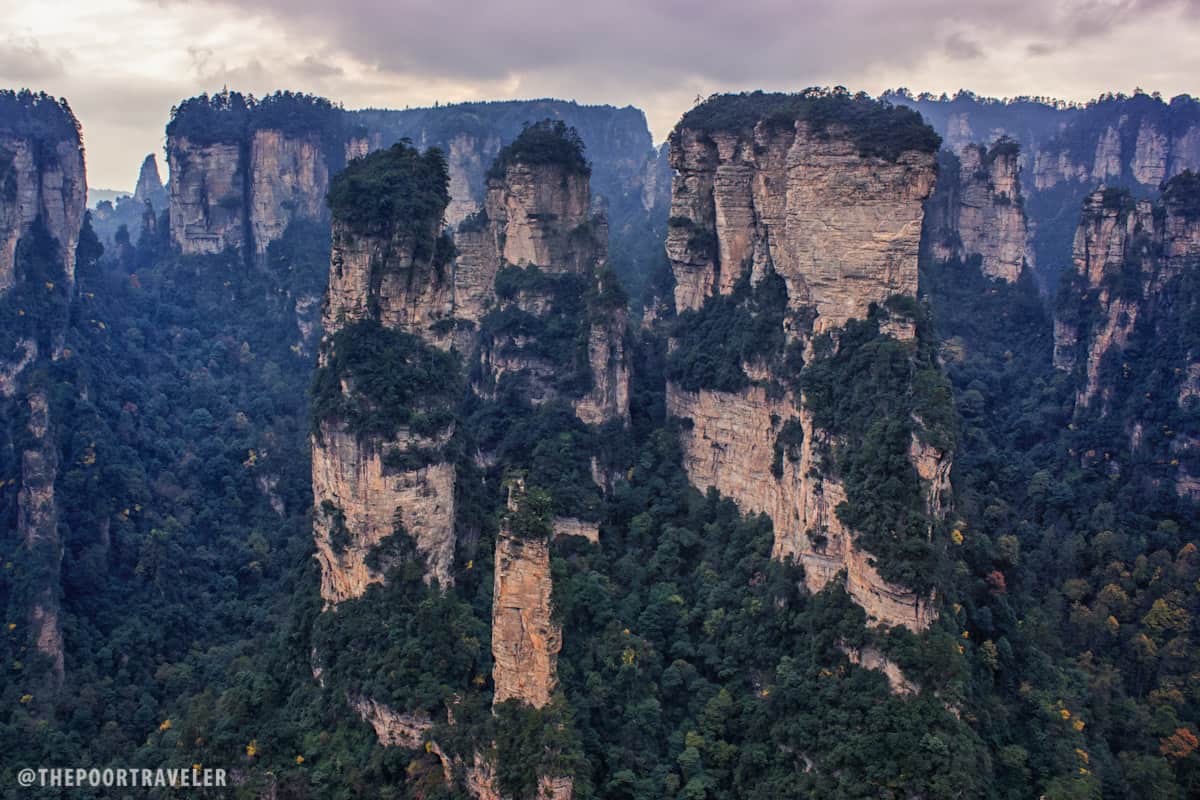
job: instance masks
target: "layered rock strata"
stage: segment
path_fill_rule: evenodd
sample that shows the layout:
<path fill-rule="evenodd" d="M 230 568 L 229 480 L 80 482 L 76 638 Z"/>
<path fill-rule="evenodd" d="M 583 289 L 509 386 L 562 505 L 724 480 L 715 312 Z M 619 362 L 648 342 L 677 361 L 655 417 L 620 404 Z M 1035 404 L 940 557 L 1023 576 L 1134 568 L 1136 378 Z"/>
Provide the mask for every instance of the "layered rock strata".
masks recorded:
<path fill-rule="evenodd" d="M 1011 283 L 1015 282 L 1032 257 L 1020 183 L 1019 151 L 1015 141 L 1004 139 L 988 148 L 982 145 L 969 145 L 963 148 L 953 162 L 944 165 L 937 190 L 928 203 L 925 238 L 933 258 L 938 261 L 979 259 L 983 274 Z"/>
<path fill-rule="evenodd" d="M 917 260 L 925 201 L 935 184 L 935 161 L 931 147 L 902 151 L 889 158 L 864 154 L 853 129 L 834 123 L 818 131 L 802 118 L 790 124 L 774 119 L 729 129 L 690 123 L 696 112 L 685 117 L 671 136 L 671 163 L 676 168 L 667 248 L 676 280 L 675 301 L 679 311 L 703 309 L 717 295 L 731 295 L 745 279 L 753 286 L 771 274 L 782 277 L 787 292 L 786 338 L 811 358 L 813 336 L 838 333 L 849 320 L 866 318 L 870 307 L 897 295 L 916 296 Z M 804 397 L 777 387 L 789 384 L 773 356 L 770 365 L 742 365 L 752 384 L 741 391 L 689 390 L 668 382 L 667 413 L 688 421 L 682 434 L 684 465 L 692 483 L 702 490 L 712 487 L 735 500 L 744 512 L 765 512 L 775 525 L 774 557 L 797 559 L 804 566 L 807 586 L 815 592 L 839 576 L 873 622 L 922 630 L 936 617 L 930 599 L 886 582 L 835 512 L 847 496 L 841 480 L 826 467 L 820 454 L 830 446 L 853 446 L 816 427 Z M 921 464 L 929 509 L 939 513 L 950 455 L 938 452 L 935 465 Z M 802 432 L 798 444 L 778 452 L 784 427 Z M 914 336 L 912 324 L 892 324 L 886 331 L 903 340 Z"/>

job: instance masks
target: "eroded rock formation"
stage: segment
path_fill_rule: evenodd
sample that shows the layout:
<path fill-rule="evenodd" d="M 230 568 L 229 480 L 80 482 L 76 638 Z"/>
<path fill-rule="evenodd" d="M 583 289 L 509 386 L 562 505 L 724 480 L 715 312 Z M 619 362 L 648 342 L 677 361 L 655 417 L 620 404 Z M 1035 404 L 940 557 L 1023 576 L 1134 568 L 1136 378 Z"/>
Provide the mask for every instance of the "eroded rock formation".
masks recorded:
<path fill-rule="evenodd" d="M 956 157 L 944 158 L 937 190 L 928 203 L 925 238 L 933 258 L 941 262 L 956 258 L 965 262 L 977 256 L 984 275 L 1014 283 L 1032 258 L 1019 176 L 1018 144 L 1005 138 L 989 147 L 974 144 L 963 147 Z"/>
<path fill-rule="evenodd" d="M 935 161 L 931 152 L 907 151 L 894 161 L 878 158 L 864 158 L 846 132 L 815 133 L 804 120 L 790 125 L 756 125 L 751 129 L 706 131 L 689 128 L 685 120 L 671 135 L 671 163 L 678 173 L 674 183 L 667 248 L 676 279 L 675 299 L 677 311 L 699 308 L 713 293 L 728 294 L 747 271 L 756 276 L 772 269 L 786 281 L 790 307 L 815 309 L 814 334 L 834 329 L 862 313 L 869 303 L 878 303 L 897 293 L 915 293 L 917 270 L 914 256 L 920 240 L 924 201 L 934 187 Z"/>
<path fill-rule="evenodd" d="M 512 698 L 538 709 L 548 703 L 556 685 L 555 667 L 562 644 L 562 632 L 552 615 L 549 541 L 516 537 L 510 529 L 500 531 L 496 545 L 492 632 L 494 703 L 498 704 Z"/>
<path fill-rule="evenodd" d="M 916 296 L 917 258 L 924 203 L 935 183 L 933 144 L 884 156 L 864 154 L 854 131 L 836 123 L 817 131 L 804 119 L 782 124 L 778 118 L 726 129 L 692 122 L 695 112 L 686 116 L 671 136 L 671 160 L 675 170 L 668 250 L 676 280 L 676 307 L 681 311 L 703 309 L 717 295 L 731 295 L 745 279 L 755 285 L 769 275 L 781 276 L 786 287 L 787 312 L 783 321 L 788 342 L 813 358 L 812 338 L 827 332 L 836 335 L 849 320 L 867 318 L 869 309 L 896 295 Z M 702 490 L 711 486 L 735 500 L 744 512 L 766 512 L 775 526 L 774 556 L 795 559 L 804 565 L 807 585 L 815 592 L 843 573 L 846 588 L 874 622 L 924 629 L 936 615 L 928 598 L 886 582 L 835 512 L 847 491 L 819 454 L 830 445 L 847 446 L 816 426 L 804 398 L 790 388 L 775 356 L 769 356 L 770 364 L 741 364 L 752 385 L 740 391 L 690 390 L 668 382 L 667 413 L 691 422 L 682 433 L 685 467 L 692 483 Z M 933 464 L 923 463 L 933 452 L 922 450 L 912 459 L 921 472 L 930 509 L 940 506 L 949 467 L 948 454 L 938 453 Z M 914 337 L 914 325 L 899 318 L 885 326 L 887 333 L 903 340 Z M 900 124 L 894 116 L 880 124 Z"/>
<path fill-rule="evenodd" d="M 1073 253 L 1074 270 L 1061 296 L 1055 318 L 1055 366 L 1076 375 L 1075 417 L 1117 417 L 1124 426 L 1129 453 L 1144 460 L 1157 451 L 1159 459 L 1150 463 L 1166 464 L 1180 494 L 1193 494 L 1195 466 L 1200 447 L 1194 436 L 1140 418 L 1141 394 L 1149 399 L 1166 389 L 1182 409 L 1196 403 L 1192 377 L 1200 371 L 1200 355 L 1182 345 L 1189 317 L 1200 304 L 1195 278 L 1200 267 L 1200 177 L 1188 171 L 1169 181 L 1159 199 L 1135 201 L 1127 192 L 1103 188 L 1087 197 L 1075 237 Z M 1123 447 L 1105 451 L 1109 471 L 1119 471 Z M 1166 376 L 1165 383 L 1147 377 L 1156 371 Z M 1084 459 L 1099 459 L 1099 453 L 1089 450 Z M 1136 348 L 1137 356 L 1124 355 L 1129 348 Z"/>
<path fill-rule="evenodd" d="M 168 205 L 168 197 L 167 192 L 161 180 L 155 155 L 151 153 L 146 156 L 140 168 L 133 198 L 135 202 L 143 205 L 148 203 L 155 212 L 160 212 L 166 209 Z"/>
<path fill-rule="evenodd" d="M 53 141 L 38 141 L 17 131 L 7 132 L 0 128 L 0 176 L 4 181 L 4 190 L 0 199 L 0 295 L 14 285 L 19 278 L 15 271 L 17 246 L 38 219 L 57 243 L 67 282 L 73 281 L 76 248 L 85 205 L 86 181 L 82 147 L 77 134 Z"/>

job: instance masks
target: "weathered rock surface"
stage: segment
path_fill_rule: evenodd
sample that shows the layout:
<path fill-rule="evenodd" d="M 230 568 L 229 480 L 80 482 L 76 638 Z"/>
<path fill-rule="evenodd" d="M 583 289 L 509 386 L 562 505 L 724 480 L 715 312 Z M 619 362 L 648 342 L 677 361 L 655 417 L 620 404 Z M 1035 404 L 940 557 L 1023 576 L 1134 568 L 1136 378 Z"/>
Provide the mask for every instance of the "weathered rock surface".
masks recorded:
<path fill-rule="evenodd" d="M 443 585 L 451 584 L 454 549 L 455 473 L 451 464 L 439 463 L 414 470 L 396 470 L 384 466 L 383 457 L 388 450 L 437 447 L 445 443 L 427 440 L 402 432 L 392 441 L 363 440 L 341 429 L 336 423 L 326 423 L 313 444 L 314 535 L 322 571 L 321 594 L 328 605 L 361 596 L 371 583 L 382 582 L 387 563 L 375 569 L 368 565 L 368 555 L 387 538 L 395 534 L 398 524 L 413 538 L 426 566 L 426 581 L 437 580 Z"/>
<path fill-rule="evenodd" d="M 867 306 L 896 294 L 915 294 L 917 279 L 916 253 L 921 235 L 923 204 L 935 185 L 934 155 L 910 150 L 895 161 L 863 157 L 848 137 L 814 135 L 803 120 L 790 127 L 758 125 L 751 130 L 706 133 L 681 126 L 671 136 L 671 164 L 676 170 L 667 247 L 676 279 L 675 300 L 678 311 L 700 308 L 707 296 L 729 293 L 744 274 L 761 275 L 770 267 L 786 281 L 790 305 L 815 309 L 814 333 L 831 330 L 864 313 Z"/>
<path fill-rule="evenodd" d="M 350 705 L 375 731 L 378 740 L 381 745 L 414 749 L 422 746 L 426 732 L 434 725 L 429 715 L 398 712 L 369 698 L 359 697 L 350 697 Z"/>
<path fill-rule="evenodd" d="M 168 138 L 170 225 L 172 241 L 184 255 L 216 254 L 229 249 L 241 250 L 247 242 L 246 193 L 246 166 L 243 162 L 241 144 L 237 142 L 192 143 L 186 136 Z"/>
<path fill-rule="evenodd" d="M 48 232 L 58 243 L 60 256 L 68 283 L 74 280 L 75 253 L 86 201 L 86 181 L 82 147 L 77 137 L 50 143 L 36 143 L 30 138 L 0 133 L 0 154 L 7 163 L 0 171 L 6 185 L 5 191 L 0 194 L 0 295 L 16 283 L 15 259 L 18 242 L 29 233 L 36 219 L 40 217 Z"/>
<path fill-rule="evenodd" d="M 168 207 L 168 194 L 161 180 L 155 155 L 151 153 L 146 156 L 140 168 L 133 198 L 139 205 L 149 203 L 155 212 L 160 212 Z"/>
<path fill-rule="evenodd" d="M 49 574 L 35 587 L 29 611 L 30 639 L 37 652 L 50 659 L 55 681 L 61 685 L 64 673 L 64 657 L 62 631 L 59 618 L 58 585 L 64 546 L 59 536 L 54 486 L 58 469 L 58 450 L 51 426 L 49 403 L 44 392 L 37 390 L 28 395 L 29 418 L 28 431 L 34 443 L 22 453 L 21 484 L 17 502 L 17 528 L 26 548 L 38 561 L 52 566 Z"/>
<path fill-rule="evenodd" d="M 556 685 L 556 661 L 563 642 L 561 629 L 552 616 L 549 542 L 540 540 L 519 538 L 502 529 L 496 543 L 492 631 L 494 705 L 513 698 L 538 709 L 548 703 Z"/>
<path fill-rule="evenodd" d="M 818 447 L 825 434 L 813 426 L 810 413 L 796 410 L 793 398 L 769 399 L 765 389 L 757 386 L 738 394 L 708 391 L 686 392 L 669 383 L 667 395 L 668 414 L 692 421 L 692 427 L 683 433 L 684 467 L 692 484 L 703 490 L 710 486 L 734 500 L 745 513 L 767 513 L 775 530 L 774 557 L 795 559 L 804 566 L 806 586 L 815 593 L 844 571 L 845 588 L 875 624 L 902 625 L 915 630 L 925 629 L 936 616 L 928 599 L 882 580 L 868 555 L 855 545 L 853 532 L 845 528 L 834 511 L 847 498 L 843 486 L 835 478 L 820 475 Z M 937 512 L 948 484 L 949 460 L 924 453 L 915 461 Z M 785 454 L 781 461 L 782 473 L 778 478 L 772 473 L 776 440 L 785 423 L 797 419 L 805 436 L 797 454 Z"/>
<path fill-rule="evenodd" d="M 277 130 L 261 129 L 254 132 L 249 148 L 249 226 L 256 256 L 263 259 L 270 243 L 281 238 L 291 222 L 301 219 L 326 222 L 329 216 L 325 200 L 329 183 L 329 171 L 320 138 L 316 133 L 300 137 L 288 136 Z"/>
<path fill-rule="evenodd" d="M 1179 494 L 1193 495 L 1195 486 L 1194 472 L 1200 441 L 1186 431 L 1173 431 L 1129 412 L 1128 393 L 1145 380 L 1142 369 L 1157 369 L 1165 375 L 1167 389 L 1182 408 L 1194 401 L 1195 376 L 1200 374 L 1200 353 L 1157 349 L 1154 356 L 1125 357 L 1126 349 L 1138 343 L 1139 348 L 1177 340 L 1200 302 L 1194 287 L 1196 270 L 1200 270 L 1200 218 L 1193 210 L 1200 193 L 1200 184 L 1194 176 L 1182 175 L 1168 182 L 1165 194 L 1157 200 L 1133 200 L 1127 193 L 1105 189 L 1089 195 L 1084 205 L 1073 248 L 1074 271 L 1059 300 L 1055 318 L 1055 366 L 1076 374 L 1075 415 L 1118 416 L 1128 438 L 1127 448 L 1114 445 L 1105 455 L 1110 470 L 1117 472 L 1126 449 L 1136 459 L 1166 466 Z M 1098 457 L 1091 450 L 1083 458 Z"/>
<path fill-rule="evenodd" d="M 944 261 L 955 258 L 965 261 L 978 256 L 983 274 L 1012 283 L 1016 281 L 1025 265 L 1033 261 L 1021 191 L 1018 152 L 1015 142 L 1004 140 L 988 148 L 981 145 L 966 145 L 957 155 L 957 165 L 949 164 L 939 179 L 937 190 L 930 200 L 927 210 L 925 240 L 934 259 Z"/>

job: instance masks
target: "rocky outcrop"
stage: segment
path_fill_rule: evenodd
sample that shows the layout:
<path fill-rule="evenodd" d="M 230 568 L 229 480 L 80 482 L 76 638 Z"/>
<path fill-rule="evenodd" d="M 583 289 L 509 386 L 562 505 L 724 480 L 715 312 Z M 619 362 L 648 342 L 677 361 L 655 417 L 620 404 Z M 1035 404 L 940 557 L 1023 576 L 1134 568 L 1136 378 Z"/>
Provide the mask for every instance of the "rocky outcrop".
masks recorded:
<path fill-rule="evenodd" d="M 43 141 L 17 132 L 7 133 L 0 125 L 0 178 L 4 182 L 0 194 L 0 295 L 13 286 L 19 278 L 16 272 L 16 254 L 19 241 L 28 235 L 36 220 L 40 219 L 57 243 L 59 255 L 68 283 L 74 280 L 75 252 L 85 207 L 86 183 L 82 146 L 77 134 L 52 141 Z"/>
<path fill-rule="evenodd" d="M 667 247 L 676 279 L 675 300 L 677 310 L 697 309 L 712 294 L 728 294 L 744 274 L 760 275 L 771 268 L 785 280 L 792 309 L 809 308 L 815 311 L 814 333 L 832 330 L 894 294 L 915 294 L 917 278 L 915 253 L 920 240 L 924 202 L 934 187 L 935 165 L 931 152 L 907 151 L 894 161 L 863 157 L 847 133 L 815 133 L 804 120 L 787 126 L 761 124 L 739 131 L 706 131 L 689 128 L 685 119 L 671 136 L 671 164 L 676 170 Z"/>
<path fill-rule="evenodd" d="M 552 582 L 550 574 L 549 542 L 541 539 L 519 538 L 506 528 L 501 530 L 496 543 L 492 630 L 494 705 L 513 699 L 539 709 L 548 703 L 556 685 L 556 662 L 562 643 L 562 631 L 553 617 L 551 604 Z"/>
<path fill-rule="evenodd" d="M 1194 376 L 1200 373 L 1200 354 L 1163 343 L 1183 341 L 1200 301 L 1196 280 L 1200 261 L 1200 176 L 1188 171 L 1170 180 L 1158 200 L 1135 200 L 1126 192 L 1107 189 L 1090 194 L 1084 205 L 1073 248 L 1074 270 L 1059 299 L 1055 317 L 1055 365 L 1076 375 L 1075 417 L 1117 417 L 1128 441 L 1111 444 L 1105 455 L 1108 469 L 1119 473 L 1123 454 L 1128 452 L 1136 462 L 1162 466 L 1181 494 L 1192 494 L 1196 464 L 1200 459 L 1200 444 L 1194 436 L 1142 418 L 1149 401 L 1157 401 L 1164 390 L 1183 409 L 1192 403 Z M 1087 452 L 1084 459 L 1098 458 L 1096 451 Z M 1138 356 L 1124 356 L 1131 347 Z"/>
<path fill-rule="evenodd" d="M 956 157 L 944 159 L 937 190 L 928 203 L 924 240 L 934 259 L 939 261 L 980 259 L 980 267 L 987 276 L 1014 283 L 1032 257 L 1019 175 L 1018 146 L 1013 140 L 1003 139 L 989 148 L 982 145 L 966 145 Z"/>
<path fill-rule="evenodd" d="M 256 257 L 263 259 L 271 242 L 282 238 L 289 225 L 298 219 L 327 223 L 328 213 L 325 199 L 329 183 L 329 169 L 320 136 L 315 133 L 292 137 L 278 130 L 259 129 L 254 131 L 250 142 L 248 179 L 249 215 L 249 230 Z"/>
<path fill-rule="evenodd" d="M 153 153 L 146 155 L 140 168 L 133 198 L 136 203 L 143 205 L 148 203 L 155 212 L 160 212 L 168 207 L 168 196 L 159 174 L 156 157 Z"/>
<path fill-rule="evenodd" d="M 913 683 L 906 678 L 897 664 L 886 657 L 876 648 L 869 646 L 858 648 L 843 646 L 842 648 L 850 662 L 865 669 L 881 672 L 886 678 L 892 693 L 898 695 L 908 695 L 917 693 L 918 689 Z"/>
<path fill-rule="evenodd" d="M 240 142 L 195 143 L 185 136 L 168 138 L 168 150 L 171 238 L 183 255 L 219 254 L 227 249 L 241 250 L 246 245 L 246 177 Z"/>
<path fill-rule="evenodd" d="M 775 535 L 773 557 L 795 559 L 803 566 L 808 590 L 818 592 L 843 573 L 846 590 L 865 611 L 873 624 L 903 625 L 917 631 L 926 628 L 936 616 L 929 600 L 883 580 L 869 555 L 856 546 L 853 532 L 844 527 L 834 510 L 847 498 L 842 482 L 822 472 L 819 451 L 829 437 L 813 425 L 811 415 L 790 397 L 772 399 L 763 387 L 754 387 L 738 394 L 703 390 L 693 394 L 668 383 L 667 413 L 692 423 L 682 434 L 683 465 L 691 482 L 701 490 L 711 486 L 736 501 L 744 513 L 765 513 L 772 519 Z M 941 511 L 942 498 L 948 485 L 949 460 L 922 453 L 919 470 L 926 482 L 932 510 Z M 799 424 L 804 438 L 796 452 L 776 456 L 776 443 L 786 424 Z"/>
<path fill-rule="evenodd" d="M 598 425 L 613 419 L 629 420 L 629 357 L 626 344 L 626 332 L 628 325 L 628 315 L 624 308 L 619 308 L 597 321 L 593 321 L 589 327 L 587 351 L 592 381 L 591 388 L 585 396 L 573 402 L 576 414 L 584 423 Z"/>
<path fill-rule="evenodd" d="M 58 518 L 54 490 L 58 467 L 58 451 L 51 425 L 49 405 L 45 393 L 38 390 L 28 394 L 29 419 L 27 429 L 33 443 L 23 452 L 20 475 L 21 487 L 18 496 L 17 526 L 25 547 L 36 563 L 44 565 L 36 575 L 29 613 L 30 640 L 36 651 L 50 660 L 55 683 L 62 684 L 64 672 L 63 640 L 59 612 L 59 576 L 63 554 L 63 544 L 58 533 Z"/>
<path fill-rule="evenodd" d="M 413 749 L 421 747 L 425 739 L 425 735 L 433 726 L 432 718 L 422 714 L 400 713 L 371 699 L 362 697 L 350 697 L 350 706 L 365 721 L 372 726 L 381 745 Z"/>
<path fill-rule="evenodd" d="M 836 121 L 817 131 L 802 117 L 793 123 L 781 122 L 779 114 L 715 129 L 702 122 L 708 114 L 720 115 L 720 104 L 775 102 L 780 110 L 805 101 L 837 108 L 838 97 L 750 96 L 711 99 L 685 118 L 671 135 L 671 164 L 676 168 L 667 249 L 676 281 L 675 302 L 679 311 L 700 310 L 717 295 L 731 295 L 748 280 L 753 287 L 772 274 L 782 277 L 787 296 L 784 328 L 787 344 L 813 358 L 813 338 L 825 333 L 837 334 L 849 320 L 867 318 L 870 309 L 896 295 L 915 296 L 924 202 L 935 185 L 934 140 L 920 148 L 883 155 L 865 155 L 856 131 Z M 740 391 L 688 390 L 668 382 L 667 413 L 687 421 L 681 434 L 685 467 L 691 483 L 702 490 L 711 487 L 732 498 L 745 513 L 766 513 L 774 523 L 774 557 L 795 559 L 803 565 L 808 588 L 815 592 L 837 578 L 873 622 L 924 630 L 935 616 L 929 599 L 887 582 L 834 511 L 847 499 L 845 488 L 821 455 L 832 446 L 854 446 L 815 426 L 805 398 L 781 387 L 792 385 L 781 352 L 769 355 L 764 364 L 741 365 L 752 385 Z M 950 459 L 923 451 L 909 455 L 923 474 L 928 507 L 940 511 Z M 908 123 L 907 115 L 882 107 L 862 107 L 861 114 L 877 113 L 878 128 Z M 897 319 L 883 324 L 884 333 L 905 340 L 915 336 L 913 322 Z"/>
<path fill-rule="evenodd" d="M 314 537 L 322 570 L 321 595 L 328 605 L 361 596 L 370 584 L 383 581 L 386 570 L 393 564 L 386 558 L 371 557 L 386 540 L 396 535 L 411 535 L 424 562 L 426 581 L 438 580 L 443 586 L 451 584 L 454 549 L 455 475 L 452 465 L 438 462 L 418 469 L 397 469 L 386 466 L 384 460 L 389 451 L 400 454 L 442 446 L 448 436 L 436 442 L 402 432 L 388 441 L 354 436 L 332 422 L 324 425 L 313 446 Z"/>
<path fill-rule="evenodd" d="M 185 135 L 168 138 L 168 159 L 170 167 L 170 223 L 172 240 L 184 255 L 214 254 L 230 249 L 245 253 L 249 247 L 257 259 L 263 259 L 271 242 L 280 239 L 291 222 L 298 220 L 325 221 L 328 217 L 325 201 L 330 172 L 319 135 L 313 134 L 293 136 L 271 129 L 258 129 L 246 135 L 249 141 L 195 143 Z"/>

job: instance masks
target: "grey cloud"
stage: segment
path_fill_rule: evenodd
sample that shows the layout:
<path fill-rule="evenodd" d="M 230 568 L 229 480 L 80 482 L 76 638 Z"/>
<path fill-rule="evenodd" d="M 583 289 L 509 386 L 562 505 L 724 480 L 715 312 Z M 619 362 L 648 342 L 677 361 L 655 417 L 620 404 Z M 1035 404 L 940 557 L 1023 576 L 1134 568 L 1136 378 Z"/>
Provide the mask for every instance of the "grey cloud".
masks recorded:
<path fill-rule="evenodd" d="M 290 71 L 304 78 L 323 79 L 343 76 L 345 72 L 342 67 L 318 59 L 309 55 L 292 65 Z"/>
<path fill-rule="evenodd" d="M 984 54 L 982 49 L 977 42 L 960 33 L 955 33 L 946 38 L 945 45 L 945 52 L 954 60 L 972 60 L 982 58 Z"/>
<path fill-rule="evenodd" d="M 15 84 L 42 81 L 59 77 L 64 73 L 64 65 L 62 56 L 47 51 L 32 36 L 23 36 L 9 35 L 0 45 L 0 82 Z"/>

